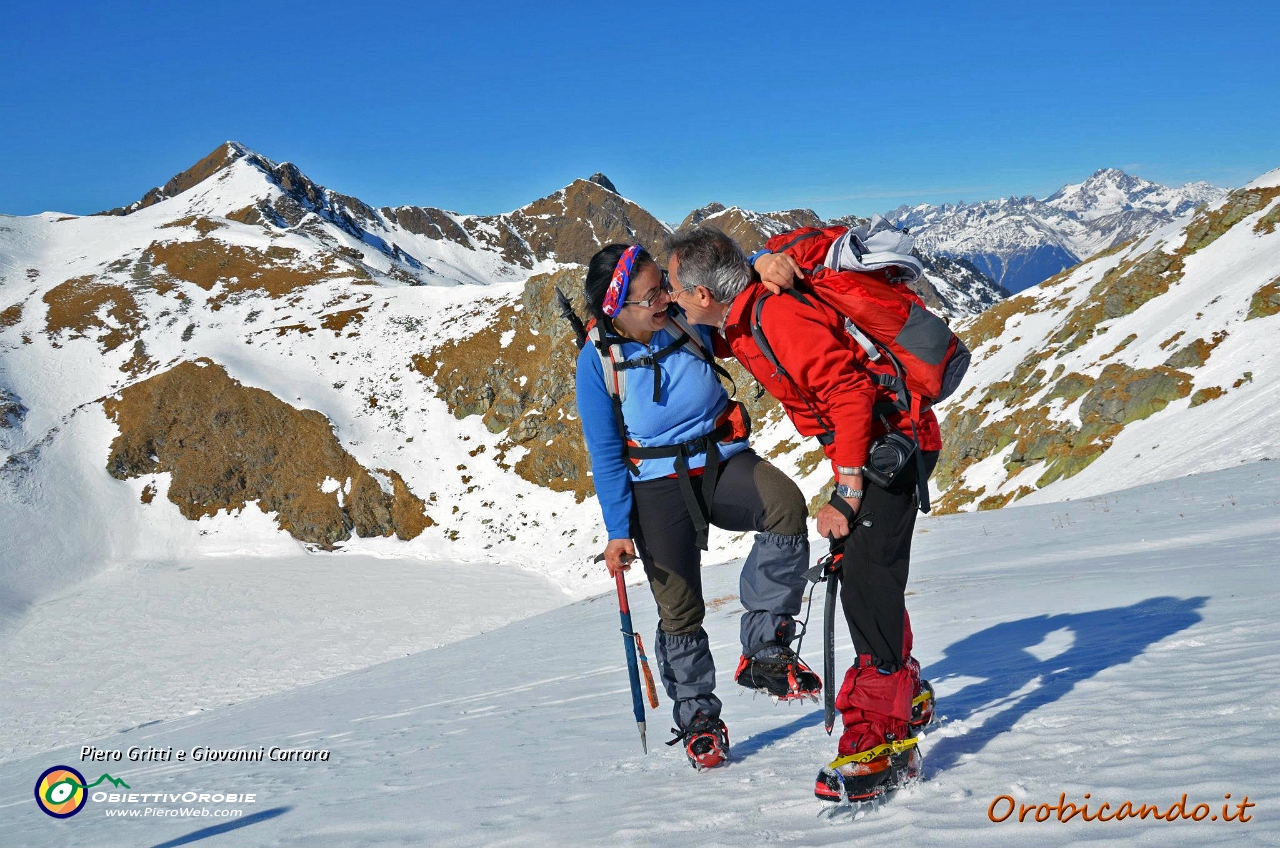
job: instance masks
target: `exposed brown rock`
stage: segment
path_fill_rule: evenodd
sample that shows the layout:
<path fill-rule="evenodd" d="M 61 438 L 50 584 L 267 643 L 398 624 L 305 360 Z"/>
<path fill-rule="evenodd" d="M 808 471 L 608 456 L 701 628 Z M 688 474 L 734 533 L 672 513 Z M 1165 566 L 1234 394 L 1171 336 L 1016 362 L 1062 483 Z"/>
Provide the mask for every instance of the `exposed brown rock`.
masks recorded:
<path fill-rule="evenodd" d="M 1192 395 L 1189 406 L 1192 408 L 1203 404 L 1226 394 L 1226 390 L 1217 386 L 1203 388 L 1198 390 Z"/>
<path fill-rule="evenodd" d="M 722 204 L 714 203 L 691 212 L 681 224 L 677 231 L 684 231 L 699 226 L 713 226 L 733 238 L 749 254 L 761 249 L 771 236 L 803 227 L 821 227 L 825 223 L 810 209 L 798 209 L 761 213 L 750 212 L 734 207 L 726 209 Z"/>
<path fill-rule="evenodd" d="M 1254 227 L 1254 233 L 1261 235 L 1265 234 L 1268 235 L 1274 233 L 1277 224 L 1280 224 L 1280 204 L 1276 204 L 1273 208 L 1260 218 Z"/>
<path fill-rule="evenodd" d="M 362 322 L 364 316 L 368 311 L 369 307 L 365 306 L 331 313 L 324 316 L 320 327 L 334 331 L 337 336 L 352 322 L 358 323 Z"/>
<path fill-rule="evenodd" d="M 1246 320 L 1267 317 L 1280 313 L 1280 276 L 1258 289 L 1251 298 Z"/>
<path fill-rule="evenodd" d="M 1228 336 L 1228 331 L 1222 330 L 1214 333 L 1211 340 L 1197 339 L 1174 353 L 1165 361 L 1164 365 L 1171 368 L 1184 369 L 1201 367 L 1206 363 L 1214 349 L 1222 343 Z"/>
<path fill-rule="evenodd" d="M 1005 464 L 1008 481 L 1029 466 L 1042 462 L 1046 465 L 1035 487 L 1041 488 L 1056 480 L 1074 476 L 1107 450 L 1124 427 L 1158 412 L 1171 401 L 1191 394 L 1191 378 L 1186 373 L 1162 366 L 1154 369 L 1135 369 L 1121 363 L 1108 364 L 1096 380 L 1079 373 L 1065 375 L 1054 385 L 1040 406 L 1029 406 L 1029 400 L 1042 386 L 1037 380 L 1011 380 L 992 383 L 974 407 L 951 406 L 944 421 L 944 445 L 934 479 L 944 494 L 936 511 L 942 513 L 954 511 L 974 501 L 981 493 L 956 486 L 966 468 L 1013 445 Z M 1059 397 L 1069 402 L 1081 397 L 1080 426 L 1050 418 L 1049 400 Z M 1014 408 L 1013 412 L 988 422 L 985 407 L 1000 402 Z M 1020 370 L 1035 368 L 1035 362 L 1023 362 Z M 992 496 L 986 503 L 995 504 L 1005 496 Z"/>
<path fill-rule="evenodd" d="M 177 242 L 154 242 L 143 255 L 154 266 L 162 266 L 169 277 L 192 283 L 207 291 L 222 281 L 224 287 L 212 304 L 215 309 L 233 293 L 258 290 L 277 299 L 300 288 L 335 279 L 348 278 L 363 281 L 370 280 L 367 272 L 332 253 L 322 253 L 317 260 L 304 260 L 296 249 L 273 245 L 263 250 L 228 244 L 214 238 L 204 238 L 193 241 Z"/>
<path fill-rule="evenodd" d="M 427 207 L 403 206 L 398 208 L 383 207 L 380 211 L 384 217 L 407 231 L 434 239 L 451 241 L 463 245 L 469 245 L 468 234 L 449 213 L 439 209 Z"/>
<path fill-rule="evenodd" d="M 375 477 L 341 447 L 327 418 L 316 411 L 293 408 L 266 391 L 241 385 L 213 361 L 185 362 L 134 385 L 102 403 L 121 431 L 110 447 L 106 470 L 119 480 L 168 471 L 172 476 L 167 497 L 192 521 L 225 510 L 241 509 L 255 499 L 263 513 L 276 512 L 278 525 L 298 539 L 328 549 L 352 536 L 391 536 L 411 540 L 434 522 L 425 514 L 425 503 L 414 495 L 394 470 L 380 470 L 392 492 L 385 493 Z M 320 491 L 326 477 L 351 486 L 349 495 Z"/>
<path fill-rule="evenodd" d="M 23 308 L 21 303 L 15 303 L 0 312 L 0 330 L 6 329 L 16 324 L 22 319 Z"/>
<path fill-rule="evenodd" d="M 207 236 L 211 231 L 226 227 L 224 223 L 205 216 L 187 216 L 162 225 L 161 228 L 179 228 L 190 227 L 196 230 L 203 236 Z"/>
<path fill-rule="evenodd" d="M 104 283 L 89 275 L 68 280 L 49 290 L 42 299 L 48 305 L 45 332 L 52 340 L 67 331 L 69 339 L 91 338 L 99 343 L 104 353 L 136 339 L 147 322 L 128 288 L 114 283 Z M 110 323 L 97 316 L 102 307 L 106 307 Z"/>
<path fill-rule="evenodd" d="M 976 350 L 978 346 L 1002 334 L 1009 320 L 1018 315 L 1031 310 L 1036 302 L 1033 296 L 1023 294 L 1004 300 L 981 313 L 972 320 L 961 325 L 957 333 L 971 350 Z"/>
<path fill-rule="evenodd" d="M 508 439 L 499 446 L 500 455 L 518 443 L 529 450 L 515 465 L 515 471 L 523 478 L 558 491 L 572 491 L 580 501 L 593 492 L 589 460 L 577 415 L 574 385 L 578 352 L 570 326 L 560 317 L 553 292 L 557 285 L 570 296 L 580 295 L 584 268 L 572 268 L 531 278 L 522 294 L 520 312 L 512 306 L 501 307 L 490 324 L 475 334 L 411 358 L 412 368 L 434 381 L 441 396 L 458 418 L 479 414 L 490 432 L 505 432 Z M 515 331 L 506 348 L 500 343 L 503 333 Z"/>
<path fill-rule="evenodd" d="M 604 245 L 612 243 L 643 244 L 660 263 L 665 263 L 665 249 L 663 243 L 668 231 L 665 225 L 641 207 L 619 195 L 614 191 L 592 182 L 578 179 L 565 188 L 504 216 L 538 259 L 555 259 L 561 262 L 585 264 Z"/>

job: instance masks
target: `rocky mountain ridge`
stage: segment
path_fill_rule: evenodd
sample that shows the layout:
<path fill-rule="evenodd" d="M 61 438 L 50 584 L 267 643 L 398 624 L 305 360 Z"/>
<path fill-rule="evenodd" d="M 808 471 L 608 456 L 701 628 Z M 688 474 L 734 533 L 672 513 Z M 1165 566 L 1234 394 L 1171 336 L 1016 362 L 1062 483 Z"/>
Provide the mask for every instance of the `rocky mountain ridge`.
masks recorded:
<path fill-rule="evenodd" d="M 1105 249 L 1146 234 L 1204 204 L 1218 201 L 1226 191 L 1202 182 L 1170 188 L 1106 167 L 1079 184 L 1068 184 L 1043 200 L 1031 196 L 1000 198 L 977 203 L 901 206 L 885 214 L 888 219 L 914 233 L 923 252 L 966 259 L 1011 292 L 1021 291 Z"/>

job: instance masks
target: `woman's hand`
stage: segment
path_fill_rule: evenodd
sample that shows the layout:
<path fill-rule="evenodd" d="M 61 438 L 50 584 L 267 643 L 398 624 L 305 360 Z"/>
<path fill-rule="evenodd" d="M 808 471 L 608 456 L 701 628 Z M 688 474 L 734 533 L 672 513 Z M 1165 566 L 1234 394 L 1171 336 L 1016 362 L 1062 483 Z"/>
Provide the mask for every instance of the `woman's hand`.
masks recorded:
<path fill-rule="evenodd" d="M 780 294 L 785 290 L 793 288 L 795 281 L 801 279 L 803 273 L 801 268 L 792 257 L 786 254 L 766 254 L 757 258 L 754 267 L 765 287 L 774 294 Z"/>
<path fill-rule="evenodd" d="M 604 553 L 606 566 L 611 577 L 630 569 L 630 563 L 636 558 L 634 543 L 629 539 L 610 539 Z"/>
<path fill-rule="evenodd" d="M 850 533 L 849 521 L 831 504 L 827 504 L 820 509 L 816 516 L 817 529 L 820 536 L 830 539 L 839 539 L 847 537 Z M 856 513 L 861 501 L 857 499 L 851 499 L 847 501 Z"/>

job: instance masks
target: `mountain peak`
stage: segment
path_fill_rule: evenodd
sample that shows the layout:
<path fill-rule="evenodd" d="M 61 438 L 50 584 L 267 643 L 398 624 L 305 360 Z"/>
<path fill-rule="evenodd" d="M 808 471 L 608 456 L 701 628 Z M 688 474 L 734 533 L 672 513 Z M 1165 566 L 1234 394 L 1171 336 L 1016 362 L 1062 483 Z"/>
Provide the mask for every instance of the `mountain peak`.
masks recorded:
<path fill-rule="evenodd" d="M 174 176 L 161 187 L 152 188 L 139 200 L 129 205 L 97 213 L 101 215 L 122 216 L 156 204 L 191 188 L 240 159 L 247 157 L 262 158 L 239 142 L 228 140 L 217 147 L 190 167 Z"/>
<path fill-rule="evenodd" d="M 616 194 L 619 194 L 614 184 L 601 172 L 597 172 L 588 178 L 588 182 L 596 184 Z"/>

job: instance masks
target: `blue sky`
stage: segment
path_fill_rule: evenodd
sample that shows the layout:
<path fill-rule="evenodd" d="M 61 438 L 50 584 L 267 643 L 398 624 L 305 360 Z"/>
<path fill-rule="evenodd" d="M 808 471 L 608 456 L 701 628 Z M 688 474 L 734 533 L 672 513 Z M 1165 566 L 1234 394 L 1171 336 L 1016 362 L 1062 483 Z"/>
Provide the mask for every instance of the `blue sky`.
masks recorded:
<path fill-rule="evenodd" d="M 8 5 L 0 38 L 0 212 L 23 215 L 47 210 L 86 213 L 130 202 L 230 138 L 275 159 L 292 161 L 319 182 L 377 205 L 421 204 L 475 213 L 505 212 L 599 169 L 625 194 L 668 221 L 712 200 L 764 210 L 808 205 L 824 216 L 882 211 L 902 203 L 977 200 L 1008 194 L 1044 195 L 1107 165 L 1172 185 L 1202 179 L 1228 187 L 1280 166 L 1280 3 L 1067 3 L 737 4 L 729 14 L 718 4 L 463 4 L 247 3 L 33 3 Z"/>

